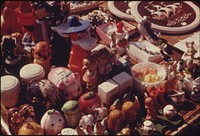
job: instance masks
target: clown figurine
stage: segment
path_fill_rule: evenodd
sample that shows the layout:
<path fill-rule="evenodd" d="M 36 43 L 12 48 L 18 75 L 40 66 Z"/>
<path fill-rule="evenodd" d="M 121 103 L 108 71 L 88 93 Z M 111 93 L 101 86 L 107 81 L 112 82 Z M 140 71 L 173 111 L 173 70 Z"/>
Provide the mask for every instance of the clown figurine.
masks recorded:
<path fill-rule="evenodd" d="M 71 71 L 80 73 L 81 78 L 82 82 L 80 83 L 85 84 L 83 80 L 82 79 L 84 73 L 82 70 L 83 64 L 83 60 L 90 52 L 96 45 L 97 40 L 93 38 L 89 35 L 90 22 L 87 20 L 80 20 L 75 16 L 69 16 L 67 19 L 67 23 L 63 23 L 60 25 L 55 27 L 51 27 L 51 28 L 63 37 L 68 38 L 70 35 L 72 46 L 71 44 L 71 49 L 68 67 Z"/>

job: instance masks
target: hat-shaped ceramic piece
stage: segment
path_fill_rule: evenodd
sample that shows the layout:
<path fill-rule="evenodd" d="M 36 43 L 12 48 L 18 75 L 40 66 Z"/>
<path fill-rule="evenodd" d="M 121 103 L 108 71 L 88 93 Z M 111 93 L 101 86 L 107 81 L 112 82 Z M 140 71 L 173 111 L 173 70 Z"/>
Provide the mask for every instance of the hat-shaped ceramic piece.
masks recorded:
<path fill-rule="evenodd" d="M 51 29 L 59 33 L 60 34 L 67 34 L 80 32 L 85 30 L 89 27 L 90 23 L 88 20 L 77 20 L 79 19 L 75 16 L 69 16 L 67 19 L 67 23 L 63 23 L 60 25 L 55 27 L 51 27 Z"/>

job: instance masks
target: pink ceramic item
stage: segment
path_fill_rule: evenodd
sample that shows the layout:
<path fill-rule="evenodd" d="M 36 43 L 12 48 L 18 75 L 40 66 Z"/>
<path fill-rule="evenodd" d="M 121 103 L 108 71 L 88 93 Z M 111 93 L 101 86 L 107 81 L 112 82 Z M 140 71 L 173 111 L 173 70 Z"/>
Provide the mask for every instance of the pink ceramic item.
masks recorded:
<path fill-rule="evenodd" d="M 58 111 L 54 109 L 50 109 L 52 110 L 48 110 L 43 116 L 40 122 L 40 124 L 45 133 L 45 134 L 50 135 L 56 135 L 60 133 L 61 131 L 65 126 L 65 121 L 63 115 Z"/>

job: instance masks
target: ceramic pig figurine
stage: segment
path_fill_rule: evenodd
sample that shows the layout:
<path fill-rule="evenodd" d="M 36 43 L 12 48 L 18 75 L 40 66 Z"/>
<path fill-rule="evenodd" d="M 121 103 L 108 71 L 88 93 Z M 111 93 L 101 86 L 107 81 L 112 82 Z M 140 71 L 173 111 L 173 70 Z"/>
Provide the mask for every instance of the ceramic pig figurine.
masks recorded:
<path fill-rule="evenodd" d="M 65 126 L 65 121 L 63 116 L 59 111 L 52 109 L 53 110 L 48 110 L 43 116 L 40 122 L 40 124 L 45 133 L 45 134 L 50 135 L 56 135 L 60 133 L 61 131 Z"/>
<path fill-rule="evenodd" d="M 77 73 L 72 73 L 72 71 L 64 67 L 57 67 L 53 69 L 52 69 L 48 75 L 48 79 L 58 87 L 61 91 L 61 95 L 63 96 L 64 100 L 67 100 L 78 99 L 79 97 L 82 93 L 82 88 L 80 82 L 80 75 Z"/>

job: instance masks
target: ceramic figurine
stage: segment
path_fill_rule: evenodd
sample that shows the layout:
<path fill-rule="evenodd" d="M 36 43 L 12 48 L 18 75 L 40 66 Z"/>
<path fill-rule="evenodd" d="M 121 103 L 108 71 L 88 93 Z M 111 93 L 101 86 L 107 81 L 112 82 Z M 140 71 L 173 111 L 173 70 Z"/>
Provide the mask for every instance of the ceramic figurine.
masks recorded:
<path fill-rule="evenodd" d="M 35 109 L 37 108 L 39 110 L 43 109 L 45 111 L 51 108 L 55 108 L 61 100 L 60 98 L 59 89 L 50 81 L 46 79 L 44 79 L 40 80 L 33 81 L 29 84 L 28 84 L 26 92 L 26 97 L 29 103 L 38 107 L 34 107 Z"/>
<path fill-rule="evenodd" d="M 187 51 L 183 54 L 181 60 L 182 58 L 185 62 L 188 69 L 191 67 L 192 67 L 193 63 L 193 61 L 194 57 L 197 52 L 194 47 L 194 42 L 186 42 Z"/>
<path fill-rule="evenodd" d="M 42 129 L 40 125 L 34 122 L 29 122 L 25 124 L 19 129 L 18 134 L 19 135 L 44 135 L 43 129 Z"/>
<path fill-rule="evenodd" d="M 187 67 L 186 68 L 186 64 L 184 60 L 182 59 L 180 60 L 179 60 L 176 66 L 176 70 L 179 72 L 181 72 L 185 71 Z"/>
<path fill-rule="evenodd" d="M 160 38 L 159 39 L 158 34 L 154 34 L 156 33 L 152 30 L 151 23 L 148 19 L 147 16 L 144 16 L 142 20 L 138 23 L 137 28 L 139 31 L 141 36 L 140 37 L 139 41 L 141 41 L 145 39 L 149 42 L 155 45 L 158 45 Z"/>
<path fill-rule="evenodd" d="M 97 85 L 100 79 L 99 78 L 98 67 L 97 62 L 98 64 L 97 59 L 97 55 L 92 53 L 91 54 L 87 56 L 87 57 L 83 59 L 83 65 L 82 69 L 84 73 L 83 77 L 83 81 L 86 82 L 86 89 L 92 91 L 97 90 Z"/>
<path fill-rule="evenodd" d="M 192 91 L 190 95 L 191 100 L 196 101 L 194 102 L 198 102 L 200 99 L 199 95 L 200 97 L 200 77 L 196 78 L 193 82 Z"/>
<path fill-rule="evenodd" d="M 120 131 L 122 128 L 123 123 L 122 125 L 123 121 L 123 116 L 121 111 L 117 109 L 112 110 L 109 114 L 108 118 L 108 122 L 107 126 L 109 130 L 116 132 L 115 133 Z"/>
<path fill-rule="evenodd" d="M 154 123 L 150 120 L 145 120 L 143 123 L 142 130 L 142 134 L 145 135 L 152 135 L 154 133 L 155 129 Z"/>
<path fill-rule="evenodd" d="M 108 135 L 108 131 L 106 130 L 107 128 L 107 119 L 109 118 L 105 118 L 101 121 L 97 121 L 94 125 L 94 130 L 93 130 L 95 135 Z"/>
<path fill-rule="evenodd" d="M 126 49 L 128 46 L 128 36 L 129 38 L 128 32 L 124 30 L 124 24 L 123 22 L 119 22 L 117 23 L 116 24 L 116 29 L 113 33 L 111 37 L 112 37 L 111 48 L 112 49 L 116 48 L 119 55 L 121 56 L 125 55 L 126 51 Z"/>
<path fill-rule="evenodd" d="M 8 34 L 10 34 L 14 32 L 22 32 L 22 27 L 20 23 L 18 22 L 16 14 L 15 15 L 14 11 L 18 6 L 19 8 L 20 1 L 5 1 L 5 7 L 4 7 L 2 12 L 1 27 L 1 33 L 5 35 Z"/>
<path fill-rule="evenodd" d="M 136 118 L 136 111 L 134 105 L 135 104 L 131 101 L 126 101 L 128 102 L 123 103 L 122 107 L 121 111 L 122 109 L 123 120 L 124 122 L 130 124 L 128 123 L 132 123 L 135 122 Z"/>
<path fill-rule="evenodd" d="M 24 33 L 28 32 L 32 37 L 33 39 L 31 40 L 38 42 L 43 40 L 42 32 L 41 29 L 41 25 L 36 23 L 36 18 L 34 14 L 34 10 L 31 6 L 31 5 L 30 1 L 20 1 L 20 4 L 18 8 L 16 8 L 15 12 L 19 20 L 19 22 L 22 26 L 22 32 Z"/>
<path fill-rule="evenodd" d="M 14 107 L 17 103 L 19 98 L 19 94 L 21 89 L 20 88 L 20 80 L 14 76 L 10 75 L 6 75 L 1 77 L 1 105 L 4 105 L 6 107 Z"/>
<path fill-rule="evenodd" d="M 94 115 L 95 121 L 101 121 L 105 118 L 108 117 L 108 109 L 106 107 L 100 106 L 102 107 L 98 107 L 94 109 Z"/>
<path fill-rule="evenodd" d="M 5 73 L 9 74 L 13 74 L 14 75 L 19 76 L 19 72 L 24 63 L 23 60 L 22 54 L 17 53 L 16 51 L 18 47 L 17 47 L 15 43 L 15 39 L 10 35 L 4 35 L 2 38 L 1 46 L 2 50 L 2 62 L 3 60 L 2 64 L 5 69 Z"/>
<path fill-rule="evenodd" d="M 43 20 L 42 27 L 46 27 L 47 30 L 43 30 L 43 33 L 47 33 L 42 35 L 48 39 L 48 40 L 52 46 L 51 45 L 52 51 L 52 55 L 51 64 L 57 66 L 67 67 L 69 60 L 71 48 L 71 41 L 70 37 L 63 37 L 61 36 L 56 32 L 51 29 L 51 27 L 55 27 L 65 22 L 65 18 L 66 18 L 69 12 L 69 9 L 65 9 L 65 11 L 62 10 L 61 1 L 59 2 L 54 2 L 50 3 L 47 10 L 50 14 L 46 17 Z M 58 4 L 59 3 L 61 4 Z"/>
<path fill-rule="evenodd" d="M 185 79 L 184 81 L 185 76 L 183 72 L 179 72 L 177 75 L 177 76 L 173 84 L 173 88 L 177 91 L 181 91 L 180 92 L 185 90 L 186 83 Z"/>
<path fill-rule="evenodd" d="M 41 41 L 37 43 L 33 48 L 33 53 L 34 61 L 33 63 L 39 64 L 44 68 L 46 76 L 47 76 L 50 71 L 51 66 L 50 61 L 52 57 L 52 50 L 50 46 L 47 42 Z"/>
<path fill-rule="evenodd" d="M 69 16 L 67 19 L 67 23 L 63 23 L 60 25 L 55 27 L 51 27 L 52 29 L 53 30 L 60 34 L 63 37 L 68 37 L 70 36 L 72 44 L 71 48 L 70 57 L 69 61 L 68 68 L 74 72 L 78 72 L 80 75 L 81 79 L 82 80 L 83 74 L 84 74 L 82 70 L 83 64 L 82 65 L 83 60 L 88 54 L 96 45 L 97 40 L 91 37 L 88 33 L 90 25 L 90 22 L 87 20 L 80 20 L 75 16 Z M 81 84 L 86 84 L 83 82 L 85 81 L 81 81 Z"/>
<path fill-rule="evenodd" d="M 81 120 L 82 115 L 80 111 L 79 104 L 79 102 L 75 100 L 70 100 L 66 102 L 65 102 L 61 109 L 62 112 L 63 110 L 66 121 L 66 125 L 69 127 L 74 128 L 77 126 L 78 126 L 80 118 Z"/>
<path fill-rule="evenodd" d="M 54 109 L 53 109 L 46 111 L 46 112 L 41 119 L 40 124 L 46 135 L 56 135 L 60 133 L 61 131 L 65 126 L 65 120 L 62 114 L 58 111 Z"/>
<path fill-rule="evenodd" d="M 82 95 L 82 88 L 80 82 L 80 75 L 77 73 L 72 73 L 72 71 L 64 67 L 57 67 L 53 69 L 52 69 L 48 75 L 48 79 L 60 89 L 62 98 L 65 100 L 63 101 L 77 99 Z"/>
<path fill-rule="evenodd" d="M 37 80 L 44 79 L 45 77 L 45 72 L 44 68 L 40 65 L 39 64 L 29 63 L 31 64 L 27 64 L 23 66 L 20 70 L 19 75 L 20 73 L 20 78 L 22 82 L 22 84 L 27 85 L 33 81 L 33 80 Z"/>
<path fill-rule="evenodd" d="M 93 129 L 94 121 L 94 116 L 90 114 L 82 116 L 82 118 L 80 119 L 78 127 L 75 129 L 77 129 L 77 133 L 80 135 L 86 134 L 89 135 L 94 135 Z"/>
<path fill-rule="evenodd" d="M 86 93 L 85 93 L 80 96 L 79 101 L 81 113 L 82 112 L 85 114 L 94 114 L 94 109 L 98 107 L 100 107 L 101 101 L 101 100 L 98 94 L 95 93 L 91 91 Z"/>
<path fill-rule="evenodd" d="M 145 100 L 145 107 L 147 111 L 146 119 L 149 120 L 156 120 L 157 118 L 157 113 L 154 106 L 153 99 L 151 97 L 147 97 Z"/>
<path fill-rule="evenodd" d="M 16 135 L 17 135 L 19 130 L 22 126 L 24 124 L 28 122 L 36 122 L 35 110 L 34 110 L 33 106 L 32 106 L 28 104 L 24 104 L 18 107 L 10 108 L 8 114 L 8 123 L 9 129 L 11 133 L 11 134 Z"/>
<path fill-rule="evenodd" d="M 196 57 L 198 58 L 193 61 L 197 61 L 193 64 L 195 65 L 190 69 L 190 73 L 191 73 L 193 79 L 195 79 L 199 77 L 200 77 L 200 57 Z"/>
<path fill-rule="evenodd" d="M 177 114 L 177 112 L 175 108 L 174 109 L 173 105 L 166 105 L 163 110 L 163 114 L 166 118 L 171 119 Z"/>

